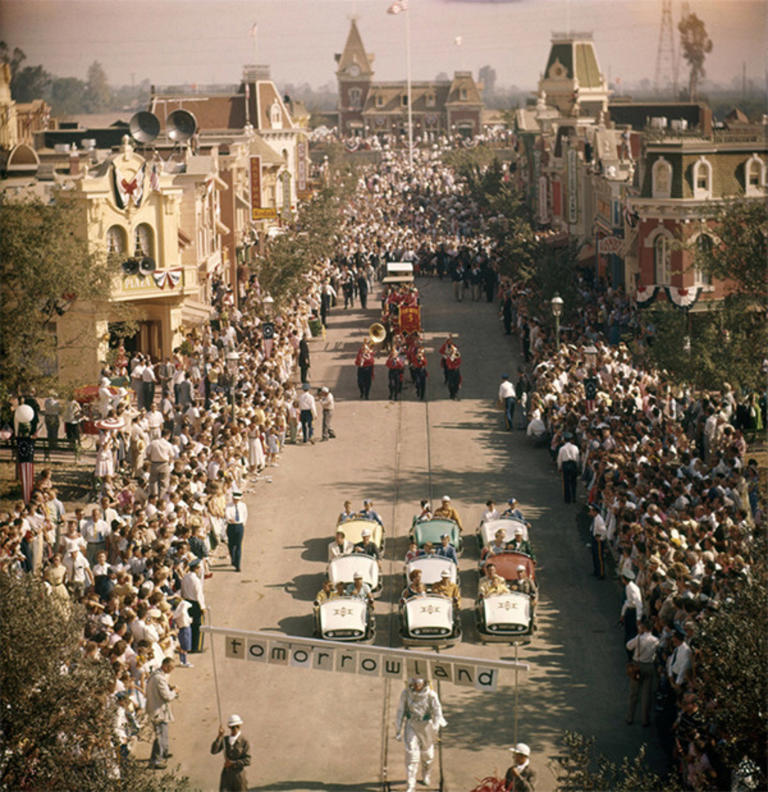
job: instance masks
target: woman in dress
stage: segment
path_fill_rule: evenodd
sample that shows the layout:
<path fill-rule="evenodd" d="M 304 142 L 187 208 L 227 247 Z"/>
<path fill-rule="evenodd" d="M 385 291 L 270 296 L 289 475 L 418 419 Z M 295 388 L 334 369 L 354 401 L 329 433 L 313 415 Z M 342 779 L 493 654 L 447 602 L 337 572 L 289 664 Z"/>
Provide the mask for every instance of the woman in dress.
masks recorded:
<path fill-rule="evenodd" d="M 51 585 L 51 595 L 62 601 L 71 599 L 65 584 L 67 573 L 66 567 L 63 565 L 61 555 L 57 552 L 53 557 L 51 564 L 47 566 L 44 575 L 44 579 Z"/>
<path fill-rule="evenodd" d="M 114 461 L 113 450 L 114 442 L 111 433 L 104 433 L 101 437 L 97 451 L 94 473 L 95 478 L 100 482 L 114 476 Z"/>
<path fill-rule="evenodd" d="M 251 473 L 258 473 L 266 466 L 266 457 L 261 438 L 261 427 L 254 422 L 248 428 L 247 434 L 248 446 L 248 462 Z"/>

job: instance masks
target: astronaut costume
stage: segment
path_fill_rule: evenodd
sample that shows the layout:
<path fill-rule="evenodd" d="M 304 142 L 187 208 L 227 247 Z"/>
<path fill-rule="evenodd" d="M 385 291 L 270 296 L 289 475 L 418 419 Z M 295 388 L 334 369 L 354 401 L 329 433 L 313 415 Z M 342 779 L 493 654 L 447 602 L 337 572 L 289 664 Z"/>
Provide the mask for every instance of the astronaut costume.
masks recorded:
<path fill-rule="evenodd" d="M 434 756 L 434 744 L 440 728 L 447 725 L 443 717 L 441 705 L 437 693 L 427 685 L 424 679 L 417 677 L 410 680 L 408 685 L 401 695 L 396 717 L 396 739 L 404 738 L 407 779 L 407 792 L 414 792 L 420 760 L 422 765 L 422 778 L 425 785 L 430 785 L 430 771 Z"/>

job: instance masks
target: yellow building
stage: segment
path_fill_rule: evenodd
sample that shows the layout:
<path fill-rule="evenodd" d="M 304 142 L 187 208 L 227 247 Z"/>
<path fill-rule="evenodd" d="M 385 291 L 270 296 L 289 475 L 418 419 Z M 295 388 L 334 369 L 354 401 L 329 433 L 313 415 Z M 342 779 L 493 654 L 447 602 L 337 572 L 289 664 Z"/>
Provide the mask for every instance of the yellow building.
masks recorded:
<path fill-rule="evenodd" d="M 127 318 L 139 324 L 136 335 L 125 340 L 125 349 L 146 352 L 156 359 L 168 356 L 183 339 L 179 329 L 208 321 L 210 280 L 220 259 L 221 235 L 226 229 L 220 219 L 219 192 L 227 186 L 218 175 L 218 156 L 196 157 L 186 150 L 165 163 L 158 157 L 147 159 L 137 153 L 126 136 L 121 149 L 91 169 L 69 175 L 69 193 L 82 208 L 80 227 L 75 230 L 87 238 L 92 250 L 112 255 L 120 262 L 120 271 L 114 282 L 110 301 L 101 306 L 76 302 L 57 324 L 59 375 L 63 381 L 96 382 L 101 367 L 108 356 L 109 345 L 120 333 L 120 323 Z"/>

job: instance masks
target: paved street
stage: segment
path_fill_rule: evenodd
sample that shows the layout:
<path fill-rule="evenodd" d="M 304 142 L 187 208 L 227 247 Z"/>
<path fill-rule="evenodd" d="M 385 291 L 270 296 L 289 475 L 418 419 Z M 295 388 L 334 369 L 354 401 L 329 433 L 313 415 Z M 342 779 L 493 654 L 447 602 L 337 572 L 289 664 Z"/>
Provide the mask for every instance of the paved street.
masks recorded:
<path fill-rule="evenodd" d="M 420 281 L 430 366 L 426 404 L 415 401 L 411 386 L 400 403 L 387 402 L 386 369 L 378 363 L 370 402 L 358 401 L 352 359 L 377 311 L 332 311 L 327 338 L 311 342 L 313 386 L 328 385 L 336 395 L 335 440 L 310 446 L 289 446 L 281 456 L 280 467 L 267 470 L 273 482 L 261 478 L 246 497 L 251 516 L 245 538 L 243 574 L 237 575 L 222 560 L 206 591 L 214 625 L 310 636 L 312 601 L 323 579 L 327 546 L 346 497 L 359 509 L 363 498 L 372 498 L 387 528 L 384 594 L 377 603 L 377 645 L 397 645 L 395 605 L 402 583 L 402 565 L 408 529 L 420 497 L 450 495 L 470 537 L 461 564 L 464 640 L 451 654 L 513 659 L 511 647 L 483 647 L 477 642 L 472 616 L 478 554 L 472 535 L 488 496 L 502 502 L 514 494 L 532 525 L 532 539 L 540 567 L 539 631 L 531 645 L 520 649 L 520 658 L 532 667 L 520 677 L 517 739 L 529 743 L 540 791 L 555 787 L 550 763 L 561 729 L 572 729 L 595 735 L 600 750 L 615 758 L 634 751 L 649 731 L 623 724 L 628 687 L 618 626 L 619 594 L 614 583 L 592 579 L 589 551 L 575 526 L 573 507 L 564 506 L 548 453 L 530 448 L 523 432 L 503 433 L 495 399 L 500 373 L 514 375 L 518 361 L 517 338 L 504 338 L 494 304 L 453 301 L 448 282 Z M 215 645 L 224 719 L 233 711 L 243 716 L 254 759 L 248 775 L 252 790 L 379 790 L 383 757 L 394 788 L 404 788 L 403 747 L 393 739 L 394 712 L 401 688 L 396 682 L 385 699 L 385 681 L 351 675 L 325 674 L 225 659 L 221 637 Z M 442 765 L 446 789 L 463 792 L 494 770 L 504 773 L 512 757 L 506 750 L 514 741 L 513 674 L 505 671 L 495 695 L 443 683 L 441 693 L 448 726 L 443 732 Z M 171 736 L 174 759 L 201 789 L 216 789 L 222 760 L 208 753 L 218 725 L 209 637 L 204 654 L 193 656 L 195 668 L 174 671 L 175 681 L 182 691 Z M 449 401 L 436 352 L 449 330 L 459 335 L 464 383 L 459 402 Z"/>

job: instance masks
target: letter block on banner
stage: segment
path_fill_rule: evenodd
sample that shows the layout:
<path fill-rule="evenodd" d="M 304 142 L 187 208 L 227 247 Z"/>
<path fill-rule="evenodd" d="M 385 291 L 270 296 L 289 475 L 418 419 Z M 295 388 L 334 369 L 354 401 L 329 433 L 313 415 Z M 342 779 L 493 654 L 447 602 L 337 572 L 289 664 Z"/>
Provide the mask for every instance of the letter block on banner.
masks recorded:
<path fill-rule="evenodd" d="M 454 683 L 459 686 L 475 686 L 475 666 L 469 665 L 462 665 L 458 663 L 454 663 Z"/>
<path fill-rule="evenodd" d="M 229 658 L 241 659 L 245 659 L 246 641 L 244 638 L 237 636 L 225 636 L 225 656 Z"/>
<path fill-rule="evenodd" d="M 448 662 L 436 661 L 430 662 L 432 678 L 438 681 L 445 681 L 452 682 L 454 678 L 453 669 L 453 664 Z"/>
<path fill-rule="evenodd" d="M 267 640 L 257 639 L 248 639 L 247 643 L 246 660 L 265 663 L 267 662 L 268 648 Z"/>
<path fill-rule="evenodd" d="M 269 645 L 268 664 L 288 665 L 289 659 L 289 648 L 288 644 L 281 642 L 276 642 L 270 641 Z"/>
<path fill-rule="evenodd" d="M 333 671 L 335 667 L 335 650 L 315 647 L 313 654 L 312 666 L 313 670 Z"/>
<path fill-rule="evenodd" d="M 380 676 L 382 665 L 382 656 L 378 654 L 372 654 L 360 653 L 358 656 L 358 673 L 371 676 Z"/>
<path fill-rule="evenodd" d="M 427 679 L 429 678 L 429 663 L 425 660 L 416 658 L 416 659 L 407 658 L 406 661 L 406 666 L 407 678 L 418 676 Z"/>
<path fill-rule="evenodd" d="M 478 666 L 477 669 L 477 677 L 475 682 L 475 686 L 478 690 L 490 692 L 496 692 L 498 685 L 498 679 L 499 673 L 497 669 L 485 668 Z"/>
<path fill-rule="evenodd" d="M 340 650 L 337 652 L 336 663 L 336 671 L 355 674 L 357 670 L 357 661 L 356 652 L 352 651 Z"/>
<path fill-rule="evenodd" d="M 292 667 L 307 668 L 311 668 L 312 651 L 309 647 L 295 646 L 290 649 L 290 664 Z"/>
<path fill-rule="evenodd" d="M 384 656 L 384 664 L 382 670 L 382 676 L 390 678 L 402 678 L 404 666 L 404 663 L 398 658 L 392 658 Z"/>

